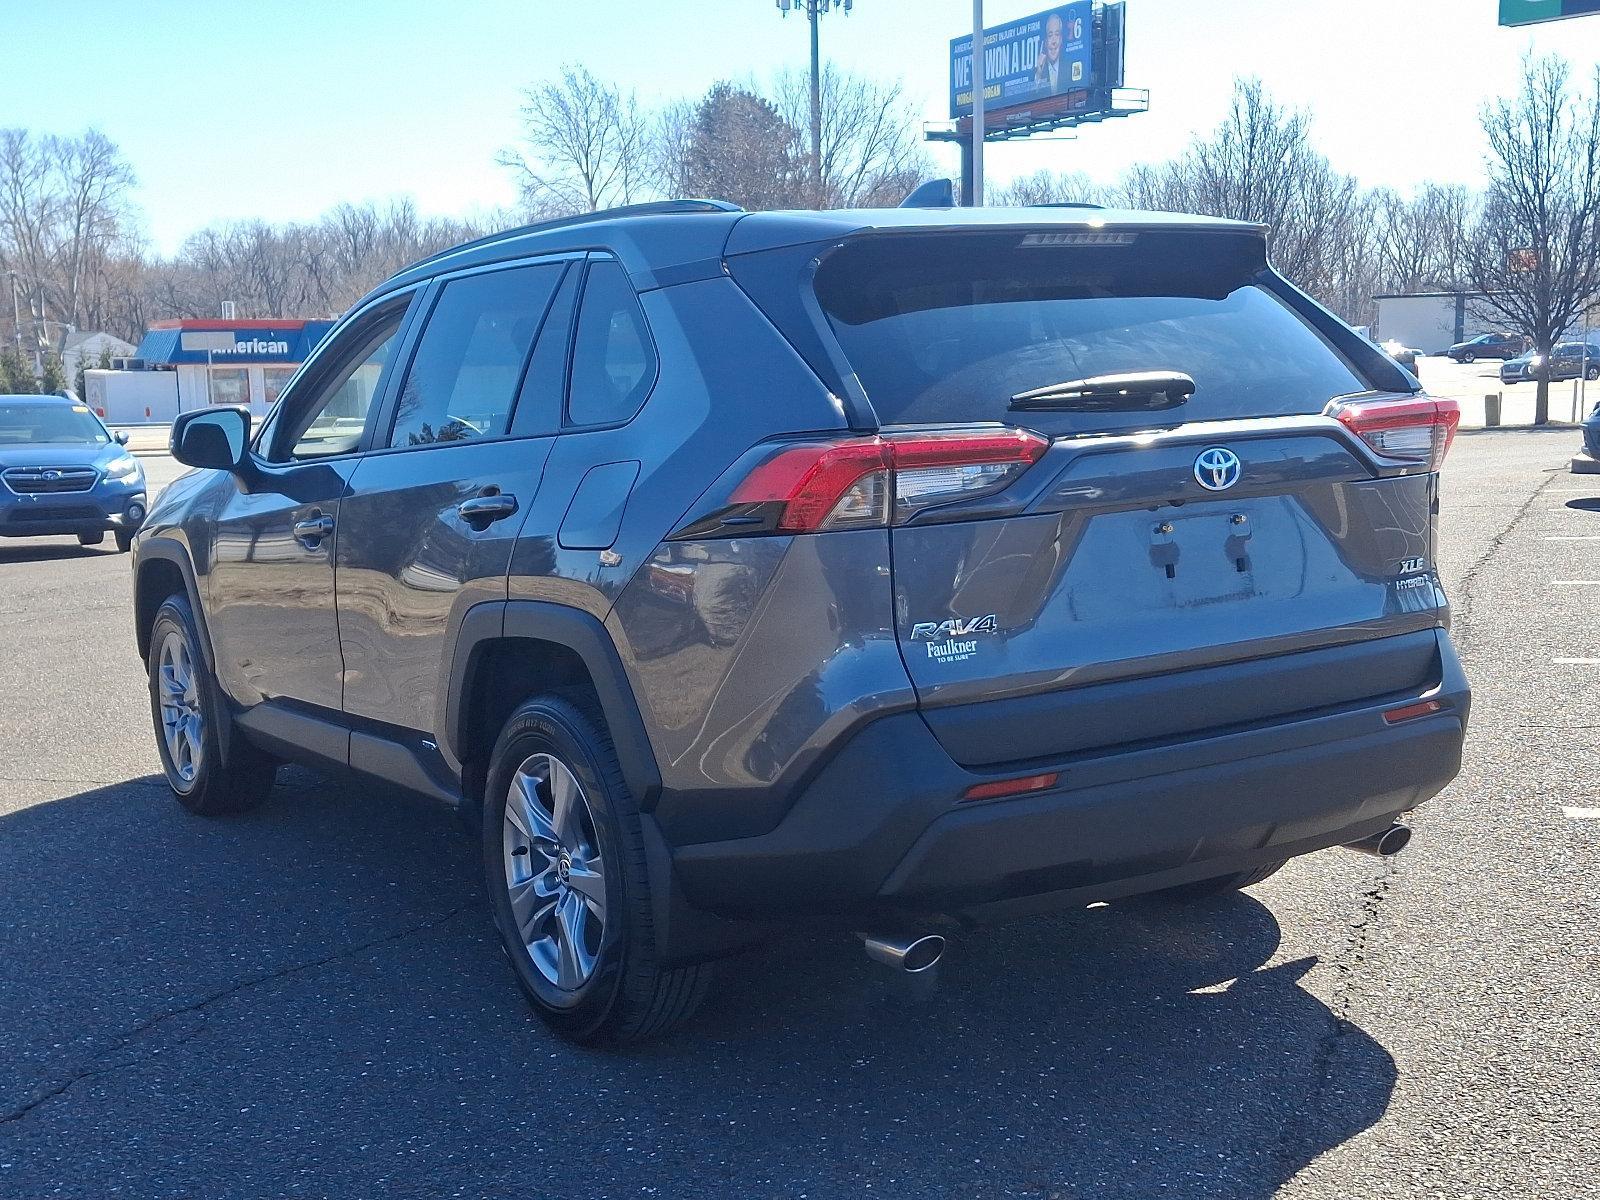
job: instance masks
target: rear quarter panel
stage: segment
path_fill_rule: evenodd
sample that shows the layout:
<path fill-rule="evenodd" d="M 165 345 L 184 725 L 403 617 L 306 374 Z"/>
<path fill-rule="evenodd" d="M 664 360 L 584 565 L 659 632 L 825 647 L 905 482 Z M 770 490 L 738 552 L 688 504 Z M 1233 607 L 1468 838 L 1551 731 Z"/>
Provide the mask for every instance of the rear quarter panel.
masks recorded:
<path fill-rule="evenodd" d="M 510 566 L 509 598 L 564 603 L 604 619 L 622 590 L 708 486 L 743 452 L 759 441 L 786 432 L 839 429 L 844 421 L 838 402 L 729 279 L 717 278 L 643 292 L 640 298 L 661 365 L 656 384 L 638 416 L 618 428 L 563 432 L 553 447 L 540 492 L 525 521 Z M 557 535 L 584 475 L 596 464 L 638 462 L 639 468 L 611 553 L 561 547 Z"/>

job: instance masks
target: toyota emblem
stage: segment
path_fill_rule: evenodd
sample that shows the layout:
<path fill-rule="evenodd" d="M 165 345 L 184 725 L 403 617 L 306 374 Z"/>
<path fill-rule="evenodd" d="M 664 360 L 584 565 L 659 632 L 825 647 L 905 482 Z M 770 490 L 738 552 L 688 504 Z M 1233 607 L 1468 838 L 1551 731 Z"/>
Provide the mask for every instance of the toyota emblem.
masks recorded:
<path fill-rule="evenodd" d="M 1233 487 L 1241 476 L 1242 464 L 1236 453 L 1224 447 L 1211 447 L 1202 451 L 1195 460 L 1194 473 L 1197 482 L 1204 488 L 1211 491 L 1221 491 Z"/>

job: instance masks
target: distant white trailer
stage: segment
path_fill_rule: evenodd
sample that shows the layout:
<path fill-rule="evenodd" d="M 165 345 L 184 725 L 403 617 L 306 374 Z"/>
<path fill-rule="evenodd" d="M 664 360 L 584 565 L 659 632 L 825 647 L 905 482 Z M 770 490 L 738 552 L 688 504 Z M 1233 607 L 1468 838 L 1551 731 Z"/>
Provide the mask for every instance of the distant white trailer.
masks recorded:
<path fill-rule="evenodd" d="M 1441 354 L 1455 343 L 1488 330 L 1472 326 L 1473 318 L 1465 293 L 1439 293 L 1395 294 L 1377 296 L 1378 315 L 1376 338 L 1380 341 L 1395 341 L 1428 354 Z"/>
<path fill-rule="evenodd" d="M 85 371 L 85 402 L 109 425 L 125 425 L 170 423 L 179 412 L 177 378 L 173 371 L 125 371 L 90 369 Z"/>

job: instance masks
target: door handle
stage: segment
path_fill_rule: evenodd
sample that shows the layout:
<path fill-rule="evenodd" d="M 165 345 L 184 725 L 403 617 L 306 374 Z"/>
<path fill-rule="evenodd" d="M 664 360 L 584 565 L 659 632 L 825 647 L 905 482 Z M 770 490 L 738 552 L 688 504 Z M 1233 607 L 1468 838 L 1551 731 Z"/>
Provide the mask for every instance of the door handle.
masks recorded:
<path fill-rule="evenodd" d="M 295 521 L 292 526 L 292 531 L 295 538 L 303 543 L 313 545 L 333 534 L 335 523 L 331 516 L 319 514 Z"/>
<path fill-rule="evenodd" d="M 467 524 L 480 531 L 493 522 L 515 514 L 519 510 L 516 496 L 496 491 L 475 496 L 460 503 L 457 508 L 458 514 Z"/>

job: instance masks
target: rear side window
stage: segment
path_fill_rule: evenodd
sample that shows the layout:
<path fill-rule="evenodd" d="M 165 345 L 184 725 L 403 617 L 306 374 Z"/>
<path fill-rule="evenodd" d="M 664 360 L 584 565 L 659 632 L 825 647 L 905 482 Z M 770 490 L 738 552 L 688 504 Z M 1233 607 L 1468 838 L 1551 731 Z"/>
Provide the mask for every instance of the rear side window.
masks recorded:
<path fill-rule="evenodd" d="M 638 412 L 655 380 L 657 359 L 639 302 L 620 264 L 602 260 L 589 266 L 578 313 L 568 397 L 568 419 L 574 425 L 606 425 L 626 422 Z"/>
<path fill-rule="evenodd" d="M 561 264 L 540 264 L 454 279 L 444 286 L 420 339 L 398 401 L 390 446 L 402 447 L 468 440 L 504 434 L 534 338 L 561 276 Z"/>
<path fill-rule="evenodd" d="M 567 354 L 577 293 L 583 274 L 581 263 L 567 269 L 543 322 L 523 379 L 512 421 L 513 436 L 539 436 L 556 434 L 561 428 L 567 369 Z"/>
<path fill-rule="evenodd" d="M 1179 371 L 1194 378 L 1197 391 L 1163 423 L 1321 411 L 1333 397 L 1368 389 L 1349 364 L 1256 279 L 1266 265 L 1259 238 L 1189 231 L 1155 231 L 1107 235 L 1094 245 L 1084 233 L 1004 233 L 882 236 L 847 244 L 823 262 L 816 279 L 817 298 L 882 424 L 1006 421 L 1054 433 L 1149 426 L 1149 413 L 1011 412 L 1010 399 L 1018 393 L 1093 376 L 1148 371 Z"/>

